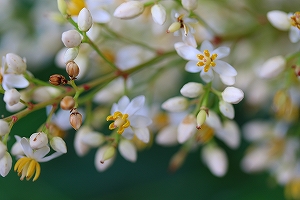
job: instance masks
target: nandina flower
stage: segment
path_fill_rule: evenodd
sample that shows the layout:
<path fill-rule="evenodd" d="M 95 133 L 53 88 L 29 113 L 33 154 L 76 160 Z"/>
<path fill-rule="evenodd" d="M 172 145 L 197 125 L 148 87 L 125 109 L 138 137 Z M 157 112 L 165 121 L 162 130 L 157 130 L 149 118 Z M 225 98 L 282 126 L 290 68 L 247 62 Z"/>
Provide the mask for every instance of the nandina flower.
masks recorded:
<path fill-rule="evenodd" d="M 220 47 L 216 49 L 213 49 L 213 45 L 208 41 L 204 41 L 201 46 L 199 50 L 191 46 L 187 45 L 183 43 L 175 43 L 175 48 L 178 54 L 183 58 L 190 61 L 185 66 L 186 71 L 193 73 L 200 72 L 200 77 L 206 82 L 211 82 L 214 76 L 213 71 L 220 75 L 220 77 L 223 83 L 226 84 L 228 79 L 231 79 L 237 75 L 236 70 L 229 64 L 223 61 L 218 60 L 227 56 L 228 56 L 230 52 L 230 48 L 226 47 Z"/>
<path fill-rule="evenodd" d="M 131 102 L 127 96 L 123 96 L 119 101 L 112 106 L 111 113 L 112 114 L 107 117 L 107 121 L 114 121 L 109 125 L 109 129 L 113 129 L 118 128 L 117 132 L 123 136 L 128 139 L 132 139 L 134 133 L 140 140 L 146 143 L 149 142 L 150 135 L 147 127 L 152 123 L 152 120 L 146 116 L 138 114 L 138 111 L 140 111 L 144 105 L 145 100 L 145 96 L 141 96 L 135 97 Z"/>
<path fill-rule="evenodd" d="M 30 146 L 29 142 L 26 138 L 22 138 L 20 142 L 25 156 L 20 158 L 16 163 L 13 170 L 17 171 L 19 176 L 21 176 L 20 179 L 23 180 L 26 176 L 26 180 L 28 180 L 32 178 L 35 173 L 35 175 L 33 179 L 33 181 L 37 180 L 40 174 L 41 169 L 40 166 L 39 162 L 46 162 L 51 160 L 63 154 L 60 152 L 56 152 L 48 156 L 45 156 L 49 153 L 50 149 L 47 145 L 43 147 L 38 149 L 34 149 Z"/>

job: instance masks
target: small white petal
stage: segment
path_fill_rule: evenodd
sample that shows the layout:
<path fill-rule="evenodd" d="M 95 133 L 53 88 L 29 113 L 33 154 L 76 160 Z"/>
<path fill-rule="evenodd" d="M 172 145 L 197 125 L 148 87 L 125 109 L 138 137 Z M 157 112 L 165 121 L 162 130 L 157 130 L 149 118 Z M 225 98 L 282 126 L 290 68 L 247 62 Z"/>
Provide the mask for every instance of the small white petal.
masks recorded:
<path fill-rule="evenodd" d="M 202 157 L 204 162 L 205 162 L 212 173 L 217 176 L 220 177 L 224 176 L 227 171 L 228 165 L 227 157 L 224 151 L 220 148 L 216 146 L 209 146 L 207 145 L 203 147 L 202 152 Z"/>
<path fill-rule="evenodd" d="M 244 94 L 242 90 L 238 88 L 232 87 L 226 87 L 226 89 L 222 92 L 222 96 L 223 100 L 229 103 L 236 104 L 240 102 L 244 97 Z"/>
<path fill-rule="evenodd" d="M 137 158 L 137 152 L 136 148 L 133 143 L 127 140 L 122 140 L 119 145 L 118 147 L 119 149 L 120 154 L 127 160 L 131 162 L 136 162 Z"/>
<path fill-rule="evenodd" d="M 127 107 L 124 111 L 125 114 L 126 112 L 129 116 L 134 114 L 135 112 L 139 110 L 144 106 L 145 100 L 145 96 L 141 95 L 139 96 L 138 96 L 132 99 L 128 106 Z"/>
<path fill-rule="evenodd" d="M 229 64 L 223 61 L 219 60 L 215 60 L 216 66 L 214 67 L 213 68 L 214 71 L 221 75 L 226 76 L 235 76 L 237 75 L 237 71 Z"/>
<path fill-rule="evenodd" d="M 51 148 L 57 152 L 66 153 L 67 153 L 67 149 L 66 144 L 62 138 L 58 137 L 53 137 L 50 141 L 50 146 L 53 147 Z"/>
<path fill-rule="evenodd" d="M 3 177 L 5 177 L 9 172 L 12 166 L 12 159 L 9 153 L 7 151 L 4 156 L 0 159 L 0 175 Z"/>
<path fill-rule="evenodd" d="M 292 26 L 290 29 L 289 34 L 290 41 L 293 43 L 297 43 L 300 39 L 300 30 L 296 27 Z"/>
<path fill-rule="evenodd" d="M 276 10 L 274 10 L 267 13 L 267 17 L 271 24 L 276 28 L 280 30 L 286 31 L 287 30 L 291 27 L 290 21 L 288 17 L 288 14 L 282 11 Z"/>
<path fill-rule="evenodd" d="M 222 140 L 228 146 L 233 149 L 235 149 L 239 146 L 240 142 L 240 132 L 238 126 L 235 121 L 230 120 L 226 120 L 224 123 L 223 129 L 220 130 L 216 132 L 216 136 Z"/>
<path fill-rule="evenodd" d="M 152 122 L 153 121 L 149 118 L 145 116 L 139 115 L 134 115 L 131 117 L 129 117 L 130 125 L 135 128 L 140 128 L 149 126 Z"/>
<path fill-rule="evenodd" d="M 230 52 L 230 48 L 228 47 L 220 47 L 211 52 L 211 54 L 217 54 L 217 59 L 220 59 L 228 56 Z"/>
<path fill-rule="evenodd" d="M 25 72 L 26 72 L 26 63 L 21 57 L 17 55 L 12 53 L 8 53 L 7 55 L 6 53 L 5 59 L 7 67 L 6 72 L 8 73 L 19 74 L 17 75 L 22 74 Z"/>
<path fill-rule="evenodd" d="M 92 131 L 90 127 L 86 126 L 82 126 L 76 133 L 75 135 L 74 144 L 75 151 L 78 156 L 83 156 L 87 154 L 90 149 L 90 146 L 87 144 L 83 142 L 83 138 L 84 138 L 86 134 Z"/>
<path fill-rule="evenodd" d="M 185 142 L 195 134 L 197 129 L 196 128 L 196 118 L 195 116 L 190 114 L 191 115 L 186 116 L 181 122 L 178 127 L 177 131 L 178 133 L 177 138 L 178 142 L 182 144 L 183 143 Z"/>
<path fill-rule="evenodd" d="M 209 115 L 207 116 L 206 121 L 207 125 L 215 129 L 215 130 L 219 130 L 222 129 L 222 124 L 219 116 L 213 111 L 209 111 Z"/>
<path fill-rule="evenodd" d="M 197 8 L 198 2 L 197 0 L 181 0 L 182 5 L 185 9 L 189 10 L 193 10 Z"/>
<path fill-rule="evenodd" d="M 140 15 L 144 10 L 144 4 L 142 2 L 136 1 L 128 1 L 130 2 L 125 2 L 123 3 L 119 6 L 115 10 L 113 15 L 118 18 L 125 19 L 131 19 Z"/>
<path fill-rule="evenodd" d="M 28 157 L 33 157 L 33 152 L 32 148 L 31 148 L 28 140 L 26 139 L 28 138 L 23 137 L 20 141 L 24 154 Z"/>
<path fill-rule="evenodd" d="M 9 105 L 10 106 L 12 106 L 20 102 L 20 100 L 21 94 L 15 89 L 10 89 L 5 91 L 3 99 L 5 103 Z"/>
<path fill-rule="evenodd" d="M 197 65 L 197 61 L 191 61 L 187 62 L 187 63 L 185 67 L 185 70 L 192 73 L 196 73 L 201 71 L 202 69 L 202 68 L 197 66 L 196 63 Z"/>
<path fill-rule="evenodd" d="M 4 121 L 5 120 L 0 119 L 0 136 L 4 136 L 5 134 L 9 133 L 10 130 L 8 122 Z"/>
<path fill-rule="evenodd" d="M 84 8 L 79 12 L 78 17 L 78 26 L 79 30 L 86 32 L 87 31 L 91 28 L 93 22 L 92 17 L 90 11 L 86 8 Z"/>
<path fill-rule="evenodd" d="M 105 140 L 104 136 L 100 133 L 98 132 L 94 132 L 90 131 L 92 132 L 87 132 L 81 140 L 82 140 L 82 142 L 90 146 L 91 147 L 97 147 L 101 145 Z"/>
<path fill-rule="evenodd" d="M 220 78 L 223 84 L 227 85 L 231 85 L 235 84 L 235 76 L 226 76 L 220 75 Z"/>
<path fill-rule="evenodd" d="M 150 135 L 149 130 L 148 128 L 135 128 L 133 129 L 135 134 L 138 138 L 139 139 L 145 143 L 148 143 L 150 139 Z"/>
<path fill-rule="evenodd" d="M 214 48 L 212 44 L 213 43 L 211 43 L 207 40 L 206 40 L 202 42 L 200 49 L 201 52 L 204 52 L 204 50 L 208 50 L 208 51 L 212 52 Z"/>
<path fill-rule="evenodd" d="M 232 104 L 228 103 L 224 101 L 220 101 L 219 103 L 219 107 L 220 111 L 222 114 L 230 119 L 233 119 L 235 114 L 234 108 L 233 108 Z"/>
<path fill-rule="evenodd" d="M 191 32 L 193 31 L 189 31 L 187 35 L 186 36 L 183 32 L 182 35 L 182 39 L 184 43 L 195 48 L 197 47 L 197 42 L 193 34 Z"/>
<path fill-rule="evenodd" d="M 249 152 L 246 155 L 242 160 L 241 165 L 244 171 L 249 172 L 256 172 L 261 171 L 267 168 L 267 167 L 270 163 L 268 162 L 270 161 L 269 156 L 269 149 L 266 147 L 260 147 L 262 148 L 257 148 L 253 149 Z"/>
<path fill-rule="evenodd" d="M 169 99 L 162 104 L 162 108 L 168 111 L 173 112 L 179 112 L 183 111 L 187 109 L 189 104 L 188 100 L 184 97 L 178 96 L 179 97 L 174 97 Z"/>
<path fill-rule="evenodd" d="M 3 84 L 2 82 L 3 86 L 2 84 L 4 90 L 10 89 L 13 88 L 25 88 L 30 85 L 29 84 L 28 80 L 22 75 L 12 74 L 6 74 L 3 78 Z M 5 86 L 4 84 L 5 81 Z"/>
<path fill-rule="evenodd" d="M 189 60 L 198 61 L 197 54 L 201 54 L 201 52 L 195 48 L 191 46 L 187 45 L 183 43 L 175 43 L 174 45 L 175 49 L 179 56 L 180 56 L 186 60 Z"/>
<path fill-rule="evenodd" d="M 164 7 L 160 4 L 156 4 L 152 6 L 151 9 L 152 19 L 153 17 L 154 22 L 160 25 L 163 25 L 166 20 L 166 12 Z"/>
<path fill-rule="evenodd" d="M 213 73 L 212 69 L 209 69 L 206 73 L 203 69 L 200 73 L 200 75 L 201 79 L 207 83 L 212 81 L 214 76 Z"/>
<path fill-rule="evenodd" d="M 43 146 L 43 147 L 34 151 L 33 152 L 33 158 L 35 158 L 38 162 L 44 159 L 46 155 L 50 152 L 50 147 L 48 146 Z"/>
<path fill-rule="evenodd" d="M 259 76 L 262 78 L 274 78 L 280 74 L 285 68 L 286 64 L 286 61 L 284 57 L 282 56 L 276 56 L 274 57 L 273 57 L 264 62 L 259 73 Z"/>
<path fill-rule="evenodd" d="M 193 98 L 197 97 L 202 94 L 204 90 L 203 89 L 203 85 L 199 83 L 193 82 L 189 82 L 187 83 L 181 88 L 180 93 L 184 96 L 189 98 Z"/>
<path fill-rule="evenodd" d="M 120 112 L 124 112 L 124 111 L 129 104 L 130 103 L 130 99 L 126 96 L 123 96 L 118 102 L 117 107 Z"/>
<path fill-rule="evenodd" d="M 156 143 L 165 146 L 172 146 L 177 144 L 177 126 L 171 125 L 163 128 L 159 131 L 155 139 L 156 139 Z"/>

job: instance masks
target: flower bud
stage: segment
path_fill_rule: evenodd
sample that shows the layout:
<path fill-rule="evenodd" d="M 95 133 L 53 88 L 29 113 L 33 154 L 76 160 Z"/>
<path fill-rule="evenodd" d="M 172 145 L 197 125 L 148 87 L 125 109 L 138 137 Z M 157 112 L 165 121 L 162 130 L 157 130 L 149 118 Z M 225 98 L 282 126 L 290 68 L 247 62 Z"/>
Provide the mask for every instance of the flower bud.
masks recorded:
<path fill-rule="evenodd" d="M 193 10 L 197 8 L 198 3 L 197 0 L 181 0 L 182 5 L 185 9 L 189 10 Z"/>
<path fill-rule="evenodd" d="M 173 125 L 174 126 L 171 125 L 163 127 L 161 130 L 160 130 L 155 138 L 157 144 L 159 144 L 165 146 L 172 146 L 177 144 L 177 127 Z"/>
<path fill-rule="evenodd" d="M 0 175 L 3 177 L 5 177 L 9 172 L 12 166 L 12 159 L 9 153 L 7 151 L 4 156 L 0 159 Z"/>
<path fill-rule="evenodd" d="M 67 2 L 66 4 L 65 0 L 57 0 L 58 8 L 58 9 L 62 15 L 66 15 L 67 13 Z"/>
<path fill-rule="evenodd" d="M 70 31 L 66 31 L 62 33 L 62 41 L 67 48 L 73 48 L 79 46 L 81 44 L 81 40 L 82 40 L 81 36 L 79 32 L 75 30 L 68 30 Z"/>
<path fill-rule="evenodd" d="M 111 158 L 115 155 L 115 150 L 116 152 L 115 147 L 111 146 L 109 146 L 105 151 L 103 154 L 103 156 L 100 162 L 101 164 L 105 163 L 103 162 Z"/>
<path fill-rule="evenodd" d="M 74 108 L 75 104 L 75 99 L 74 101 L 73 97 L 69 96 L 66 96 L 61 100 L 60 105 L 61 109 L 66 110 L 72 110 L 70 109 Z"/>
<path fill-rule="evenodd" d="M 55 85 L 57 86 L 63 84 L 61 85 L 67 84 L 68 81 L 67 81 L 65 77 L 59 74 L 53 74 L 55 75 L 51 75 L 49 79 L 50 84 Z"/>
<path fill-rule="evenodd" d="M 201 127 L 204 123 L 206 121 L 206 117 L 207 113 L 205 110 L 201 109 L 197 115 L 196 122 L 197 125 L 196 126 L 197 129 L 201 129 Z"/>
<path fill-rule="evenodd" d="M 234 87 L 228 87 L 222 92 L 222 96 L 223 100 L 229 103 L 236 104 L 240 102 L 244 97 L 244 94 L 242 90 Z"/>
<path fill-rule="evenodd" d="M 26 64 L 24 60 L 19 56 L 15 54 L 11 53 L 9 53 L 4 57 L 7 67 L 6 72 L 9 73 L 18 74 L 22 74 L 26 72 Z"/>
<path fill-rule="evenodd" d="M 162 104 L 162 108 L 168 111 L 173 112 L 180 112 L 186 110 L 188 107 L 189 102 L 188 101 L 186 98 L 182 97 L 177 96 L 179 97 L 174 97 L 169 99 Z"/>
<path fill-rule="evenodd" d="M 7 150 L 7 146 L 1 141 L 0 142 L 0 159 L 4 156 Z"/>
<path fill-rule="evenodd" d="M 78 112 L 76 108 L 74 108 L 71 113 L 69 119 L 71 126 L 76 130 L 78 130 L 80 127 L 82 123 L 82 115 Z"/>
<path fill-rule="evenodd" d="M 92 22 L 92 17 L 88 9 L 87 8 L 83 8 L 79 13 L 78 18 L 78 27 L 80 31 L 84 31 L 85 32 L 89 30 L 91 28 L 92 24 L 93 20 Z"/>
<path fill-rule="evenodd" d="M 177 132 L 178 132 L 177 138 L 178 142 L 182 144 L 183 143 L 185 142 L 194 135 L 196 131 L 195 127 L 196 123 L 196 117 L 194 115 L 190 114 L 189 114 L 182 120 L 178 126 Z"/>
<path fill-rule="evenodd" d="M 78 77 L 79 72 L 79 68 L 77 64 L 73 61 L 69 61 L 66 65 L 66 71 L 68 74 L 70 78 L 70 79 L 74 80 L 72 79 L 76 79 L 77 75 Z"/>
<path fill-rule="evenodd" d="M 19 92 L 15 89 L 10 89 L 5 91 L 3 99 L 5 103 L 9 105 L 10 106 L 12 106 L 20 102 L 20 98 L 21 96 Z"/>
<path fill-rule="evenodd" d="M 273 78 L 277 76 L 284 70 L 286 65 L 286 61 L 284 57 L 282 56 L 276 56 L 274 57 L 273 57 L 264 62 L 259 73 L 259 76 L 262 78 L 267 78 L 265 79 Z"/>
<path fill-rule="evenodd" d="M 151 9 L 152 19 L 153 17 L 154 22 L 160 25 L 163 25 L 165 23 L 166 19 L 166 12 L 164 7 L 160 4 L 156 4 L 152 6 Z"/>
<path fill-rule="evenodd" d="M 76 46 L 75 48 L 68 48 L 65 53 L 64 56 L 64 61 L 66 64 L 70 61 L 73 61 L 77 56 L 79 52 L 79 50 Z"/>
<path fill-rule="evenodd" d="M 274 10 L 267 13 L 267 17 L 271 24 L 276 28 L 280 30 L 286 31 L 290 29 L 291 25 L 290 20 L 288 16 L 285 12 L 277 10 Z"/>
<path fill-rule="evenodd" d="M 39 149 L 47 145 L 48 143 L 48 139 L 47 135 L 43 132 L 37 132 L 39 133 L 35 133 L 31 135 L 29 139 L 29 143 L 31 147 L 31 148 L 35 149 Z"/>
<path fill-rule="evenodd" d="M 197 97 L 203 93 L 203 85 L 199 83 L 193 82 L 188 82 L 190 83 L 186 83 L 181 89 L 180 92 L 183 96 L 191 98 L 193 98 Z"/>
<path fill-rule="evenodd" d="M 233 119 L 235 114 L 234 108 L 233 108 L 232 104 L 228 103 L 224 101 L 220 101 L 219 103 L 219 107 L 220 111 L 222 114 L 230 119 Z"/>
<path fill-rule="evenodd" d="M 136 162 L 137 158 L 137 152 L 136 148 L 133 143 L 128 140 L 121 140 L 121 142 L 120 142 L 118 147 L 119 149 L 119 151 L 122 156 L 122 157 L 131 162 Z"/>
<path fill-rule="evenodd" d="M 180 22 L 175 22 L 171 24 L 167 31 L 167 33 L 171 33 L 170 32 L 172 33 L 179 30 L 181 27 L 181 26 Z"/>
<path fill-rule="evenodd" d="M 53 137 L 50 141 L 50 145 L 54 151 L 55 150 L 57 152 L 63 153 L 67 153 L 67 149 L 66 144 L 62 138 L 58 137 Z"/>
<path fill-rule="evenodd" d="M 0 119 L 0 136 L 4 136 L 6 134 L 10 132 L 10 130 L 8 122 L 4 121 L 5 120 Z"/>
<path fill-rule="evenodd" d="M 118 18 L 125 19 L 131 19 L 136 17 L 140 15 L 144 10 L 144 5 L 142 2 L 136 1 L 128 1 L 123 3 L 119 6 L 115 10 L 113 15 Z"/>

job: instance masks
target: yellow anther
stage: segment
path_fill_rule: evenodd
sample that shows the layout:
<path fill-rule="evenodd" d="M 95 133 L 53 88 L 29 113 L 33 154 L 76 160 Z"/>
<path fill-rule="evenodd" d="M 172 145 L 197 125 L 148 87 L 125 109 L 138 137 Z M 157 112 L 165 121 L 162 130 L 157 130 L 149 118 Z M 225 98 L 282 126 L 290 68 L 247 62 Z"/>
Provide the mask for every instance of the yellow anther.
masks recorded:
<path fill-rule="evenodd" d="M 68 5 L 67 12 L 68 14 L 72 16 L 77 16 L 81 10 L 85 7 L 86 7 L 85 2 L 84 0 L 71 0 L 70 2 L 69 0 L 67 7 Z"/>
<path fill-rule="evenodd" d="M 33 176 L 35 174 L 33 181 L 37 180 L 40 174 L 41 168 L 40 170 L 40 165 L 35 159 L 26 157 L 21 157 L 16 163 L 14 167 L 14 171 L 18 171 L 17 172 L 20 177 L 21 175 L 20 180 L 23 180 L 26 176 L 26 180 L 30 180 Z"/>
<path fill-rule="evenodd" d="M 299 30 L 300 28 L 300 12 L 298 11 L 299 12 L 295 12 L 293 16 L 291 16 L 290 20 L 291 18 L 291 25 L 297 27 Z"/>
<path fill-rule="evenodd" d="M 211 66 L 213 67 L 217 65 L 216 64 L 214 61 L 217 57 L 218 55 L 216 54 L 210 55 L 210 52 L 208 50 L 204 50 L 203 53 L 204 54 L 198 54 L 196 55 L 198 60 L 199 60 L 196 65 L 200 67 L 204 66 L 204 72 L 208 72 Z"/>
<path fill-rule="evenodd" d="M 130 125 L 130 121 L 126 118 L 128 118 L 128 114 L 124 114 L 119 111 L 117 111 L 112 115 L 109 116 L 105 119 L 108 121 L 114 121 L 109 125 L 109 129 L 112 130 L 116 128 L 119 128 L 117 132 L 119 133 L 117 134 L 122 134 L 124 131 L 126 127 L 127 129 Z"/>

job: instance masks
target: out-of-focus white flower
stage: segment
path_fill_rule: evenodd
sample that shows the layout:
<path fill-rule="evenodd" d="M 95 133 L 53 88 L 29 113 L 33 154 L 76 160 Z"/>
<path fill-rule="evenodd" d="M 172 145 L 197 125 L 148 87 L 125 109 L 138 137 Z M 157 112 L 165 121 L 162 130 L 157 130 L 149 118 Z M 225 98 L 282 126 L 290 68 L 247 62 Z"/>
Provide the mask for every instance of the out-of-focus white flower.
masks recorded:
<path fill-rule="evenodd" d="M 15 135 L 16 142 L 14 143 L 11 149 L 11 154 L 15 156 L 19 156 L 24 155 L 23 149 L 21 143 L 20 144 L 21 138 L 21 137 L 17 135 Z"/>
<path fill-rule="evenodd" d="M 3 177 L 5 177 L 9 172 L 11 168 L 12 164 L 12 160 L 11 155 L 7 152 L 5 152 L 5 154 L 0 160 L 0 175 Z"/>
<path fill-rule="evenodd" d="M 113 104 L 111 111 L 111 115 L 107 117 L 107 121 L 114 121 L 109 125 L 109 129 L 113 129 L 118 128 L 117 132 L 123 136 L 128 139 L 132 139 L 134 133 L 142 142 L 148 143 L 150 138 L 150 134 L 147 127 L 153 122 L 149 117 L 141 115 L 137 112 L 143 108 L 145 101 L 145 96 L 138 96 L 134 98 L 130 101 L 127 96 L 123 96 L 117 103 Z"/>
<path fill-rule="evenodd" d="M 214 76 L 213 71 L 222 76 L 223 83 L 232 82 L 232 77 L 235 77 L 237 74 L 236 70 L 229 64 L 223 61 L 218 60 L 229 55 L 231 49 L 227 47 L 220 47 L 214 50 L 212 44 L 208 41 L 204 41 L 200 47 L 200 51 L 195 48 L 191 46 L 180 43 L 175 43 L 175 48 L 178 54 L 185 59 L 190 61 L 185 66 L 186 71 L 193 73 L 200 72 L 200 77 L 207 83 L 212 81 Z M 226 79 L 230 79 L 229 81 Z"/>
<path fill-rule="evenodd" d="M 79 13 L 78 18 L 78 28 L 80 31 L 84 31 L 84 32 L 88 31 L 91 27 L 93 22 L 92 17 L 90 12 L 87 8 L 83 8 Z"/>
<path fill-rule="evenodd" d="M 8 104 L 6 104 L 6 109 L 10 112 L 16 112 L 24 108 L 26 106 L 23 103 L 19 102 L 18 103 L 11 106 Z M 31 99 L 30 98 L 28 94 L 28 91 L 26 90 L 21 90 L 20 92 L 21 98 L 23 101 L 27 102 Z"/>
<path fill-rule="evenodd" d="M 118 148 L 121 155 L 127 160 L 131 162 L 135 162 L 137 159 L 137 150 L 133 143 L 131 141 L 127 140 L 121 140 L 121 142 L 119 144 Z"/>
<path fill-rule="evenodd" d="M 244 97 L 244 94 L 242 90 L 238 88 L 232 87 L 226 87 L 224 91 L 222 92 L 222 96 L 223 100 L 229 103 L 236 104 L 240 102 Z"/>
<path fill-rule="evenodd" d="M 173 97 L 169 99 L 162 104 L 162 108 L 168 111 L 173 112 L 180 112 L 185 111 L 188 107 L 189 103 L 187 99 L 184 97 L 179 96 L 177 97 Z"/>
<path fill-rule="evenodd" d="M 35 89 L 32 95 L 32 99 L 36 102 L 42 102 L 50 100 L 56 97 L 61 94 L 61 90 L 58 89 L 54 87 L 48 86 L 43 86 Z"/>
<path fill-rule="evenodd" d="M 195 134 L 197 129 L 196 128 L 196 117 L 194 115 L 190 114 L 184 118 L 178 126 L 178 133 L 177 138 L 178 142 L 182 144 L 183 143 L 185 142 Z"/>
<path fill-rule="evenodd" d="M 95 155 L 95 159 L 94 161 L 96 169 L 101 172 L 106 170 L 108 168 L 113 164 L 115 157 L 114 155 L 112 158 L 111 158 L 107 160 L 103 163 L 101 163 L 101 161 L 103 158 L 104 153 L 105 153 L 110 146 L 109 145 L 105 145 L 105 146 L 100 147 L 97 151 Z"/>
<path fill-rule="evenodd" d="M 181 0 L 182 5 L 185 9 L 189 10 L 193 10 L 197 8 L 198 2 L 197 0 Z"/>
<path fill-rule="evenodd" d="M 181 88 L 180 93 L 184 96 L 190 98 L 194 98 L 199 96 L 204 92 L 203 87 L 203 85 L 199 83 L 193 82 L 189 82 L 187 83 Z"/>
<path fill-rule="evenodd" d="M 227 171 L 228 165 L 227 157 L 224 151 L 225 150 L 223 150 L 217 146 L 211 145 L 205 145 L 202 150 L 202 156 L 203 160 L 206 164 L 211 172 L 216 176 L 220 177 L 224 176 Z"/>
<path fill-rule="evenodd" d="M 222 114 L 230 119 L 233 119 L 235 115 L 234 106 L 233 108 L 232 104 L 226 102 L 222 100 L 220 101 L 219 102 L 219 107 L 220 111 Z"/>
<path fill-rule="evenodd" d="M 5 120 L 0 119 L 0 136 L 4 136 L 5 134 L 9 133 L 10 130 L 8 122 L 4 121 Z"/>
<path fill-rule="evenodd" d="M 32 149 L 39 149 L 47 145 L 48 143 L 48 139 L 47 135 L 43 132 L 37 132 L 39 133 L 34 133 L 30 136 L 29 141 L 30 145 Z"/>
<path fill-rule="evenodd" d="M 166 13 L 165 8 L 160 4 L 158 3 L 156 4 L 151 7 L 151 11 L 152 17 L 155 23 L 160 24 L 158 25 L 163 25 L 165 23 L 166 19 Z"/>
<path fill-rule="evenodd" d="M 52 149 L 56 151 L 56 152 L 67 153 L 67 149 L 66 144 L 62 138 L 57 136 L 56 136 L 52 138 L 51 137 L 50 143 L 50 147 L 51 145 Z"/>
<path fill-rule="evenodd" d="M 262 78 L 267 78 L 265 79 L 273 78 L 277 77 L 285 68 L 286 64 L 286 59 L 282 56 L 276 56 L 274 57 L 273 57 L 264 62 L 261 68 L 258 73 L 258 75 Z M 299 33 L 300 35 L 300 32 Z"/>
<path fill-rule="evenodd" d="M 177 126 L 175 125 L 169 125 L 164 127 L 158 132 L 158 133 L 155 139 L 157 144 L 159 144 L 163 146 L 171 146 L 177 144 Z"/>
<path fill-rule="evenodd" d="M 128 1 L 123 3 L 119 6 L 115 10 L 113 15 L 118 18 L 123 19 L 131 19 L 136 17 L 140 15 L 144 10 L 144 5 L 142 2 L 136 1 Z"/>
<path fill-rule="evenodd" d="M 4 156 L 7 150 L 7 146 L 1 141 L 0 142 L 0 159 Z"/>
<path fill-rule="evenodd" d="M 73 48 L 79 46 L 81 43 L 82 38 L 79 32 L 75 30 L 69 30 L 62 33 L 62 38 L 61 38 L 64 45 L 68 48 Z"/>
<path fill-rule="evenodd" d="M 184 14 L 182 14 L 174 13 L 172 10 L 172 17 L 174 22 L 171 24 L 167 31 L 167 33 L 171 32 L 172 33 L 176 36 L 182 35 L 182 42 L 183 40 L 184 44 L 189 45 L 195 48 L 197 47 L 197 43 L 193 34 L 195 33 L 194 29 L 191 25 L 192 23 L 196 23 L 197 21 L 193 19 L 185 17 Z"/>
<path fill-rule="evenodd" d="M 10 106 L 12 106 L 20 102 L 20 100 L 21 94 L 15 89 L 10 89 L 5 91 L 3 99 L 5 103 L 9 105 Z"/>
<path fill-rule="evenodd" d="M 280 30 L 287 31 L 289 30 L 289 37 L 291 42 L 294 43 L 298 42 L 300 39 L 300 33 L 299 26 L 299 22 L 297 22 L 297 18 L 299 21 L 300 12 L 292 13 L 286 13 L 282 11 L 278 10 L 274 10 L 267 13 L 267 17 L 271 24 L 276 28 Z"/>
<path fill-rule="evenodd" d="M 256 172 L 261 171 L 267 168 L 270 164 L 269 150 L 267 146 L 263 146 L 261 147 L 255 148 L 248 152 L 242 160 L 241 165 L 243 170 L 247 172 Z"/>

